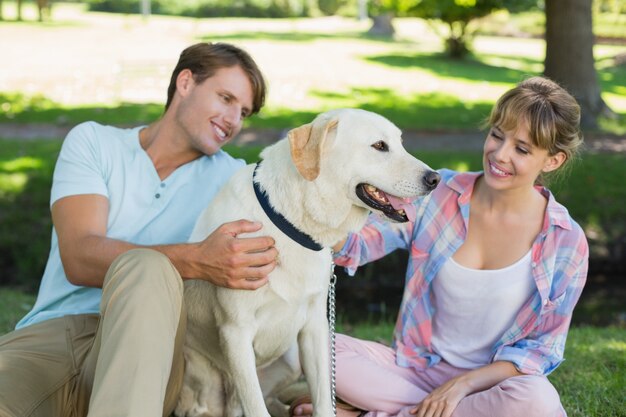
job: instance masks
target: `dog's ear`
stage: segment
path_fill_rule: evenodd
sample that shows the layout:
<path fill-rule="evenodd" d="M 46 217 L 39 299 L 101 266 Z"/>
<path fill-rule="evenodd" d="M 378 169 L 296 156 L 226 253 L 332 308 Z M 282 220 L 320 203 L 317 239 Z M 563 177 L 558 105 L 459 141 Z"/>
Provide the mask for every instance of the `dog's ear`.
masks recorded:
<path fill-rule="evenodd" d="M 325 140 L 329 132 L 332 128 L 336 127 L 338 123 L 338 119 L 324 119 L 320 120 L 315 120 L 312 124 L 307 124 L 291 130 L 288 133 L 288 139 L 290 143 L 291 155 L 293 161 L 298 171 L 306 180 L 311 181 L 315 180 L 318 176 L 320 171 L 320 163 L 321 155 Z"/>

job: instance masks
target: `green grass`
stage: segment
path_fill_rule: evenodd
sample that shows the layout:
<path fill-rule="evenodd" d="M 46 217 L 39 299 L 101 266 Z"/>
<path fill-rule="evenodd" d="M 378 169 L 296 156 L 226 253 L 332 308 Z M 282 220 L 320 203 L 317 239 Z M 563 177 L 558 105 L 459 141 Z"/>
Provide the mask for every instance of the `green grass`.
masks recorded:
<path fill-rule="evenodd" d="M 30 310 L 34 303 L 35 299 L 35 295 L 20 290 L 0 287 L 0 335 L 5 334 L 14 329 L 16 323 Z"/>
<path fill-rule="evenodd" d="M 246 127 L 267 128 L 284 128 L 308 123 L 320 112 L 334 108 L 347 107 L 360 108 L 376 112 L 392 120 L 401 128 L 414 130 L 477 129 L 483 119 L 488 115 L 493 103 L 488 101 L 462 101 L 453 95 L 441 93 L 406 95 L 399 94 L 389 89 L 352 88 L 345 92 L 311 91 L 310 95 L 324 104 L 308 111 L 279 107 L 266 107 L 262 113 L 251 118 L 246 123 Z M 54 102 L 40 95 L 28 96 L 21 93 L 0 93 L 0 104 L 5 110 L 0 116 L 0 122 L 23 123 L 49 123 L 68 126 L 77 124 L 87 120 L 96 120 L 102 124 L 123 125 L 148 123 L 160 117 L 163 112 L 163 106 L 158 104 L 121 103 L 114 105 L 104 105 L 68 106 Z"/>
<path fill-rule="evenodd" d="M 542 36 L 545 32 L 545 14 L 541 11 L 537 10 L 515 14 L 512 15 L 505 11 L 498 12 L 482 19 L 480 31 L 484 33 L 500 33 L 508 31 L 519 32 L 534 36 Z M 611 38 L 622 39 L 626 38 L 626 13 L 621 13 L 601 12 L 597 9 L 592 11 L 594 34 L 602 39 Z M 620 2 L 610 2 L 616 7 Z"/>
<path fill-rule="evenodd" d="M 474 43 L 474 55 L 465 60 L 451 60 L 442 55 L 441 41 L 429 32 L 424 22 L 416 19 L 400 19 L 396 21 L 399 35 L 395 40 L 366 37 L 367 25 L 344 19 L 340 21 L 293 19 L 280 20 L 258 19 L 206 19 L 189 42 L 204 40 L 233 42 L 258 55 L 259 62 L 268 78 L 270 88 L 267 104 L 260 115 L 249 120 L 249 127 L 285 128 L 310 121 L 313 116 L 324 110 L 337 107 L 357 107 L 372 110 L 390 118 L 403 129 L 420 130 L 476 130 L 502 92 L 527 76 L 542 73 L 545 44 L 539 39 L 506 38 L 491 36 L 478 36 Z M 27 123 L 47 123 L 73 125 L 89 119 L 119 125 L 151 122 L 162 114 L 162 103 L 132 102 L 110 99 L 102 103 L 90 103 L 83 98 L 78 105 L 75 97 L 72 105 L 46 94 L 51 88 L 41 87 L 38 93 L 0 91 L 0 122 Z M 625 46 L 597 44 L 594 52 L 603 98 L 617 114 L 617 119 L 600 119 L 600 130 L 626 135 L 626 66 L 615 65 L 614 57 L 626 51 Z M 87 25 L 99 18 L 104 28 L 131 25 L 133 17 L 75 11 L 66 18 L 58 18 L 67 25 L 54 26 L 26 23 L 38 36 L 67 36 L 68 31 L 77 29 L 68 23 Z M 115 86 L 104 90 L 129 90 L 145 76 L 158 85 L 161 79 L 155 62 L 144 62 L 141 70 L 146 73 L 129 81 L 109 80 Z M 155 16 L 152 23 L 165 22 L 183 27 L 193 20 L 186 18 Z M 5 26 L 4 37 L 19 36 L 23 25 Z M 84 97 L 99 96 L 96 82 L 85 86 Z M 23 69 L 25 80 L 39 65 L 32 65 Z M 48 87 L 68 82 L 63 79 L 56 83 L 49 80 Z M 76 87 L 72 84 L 65 89 L 68 94 Z M 310 60 L 321 56 L 323 60 Z M 69 5 L 61 5 L 61 11 Z"/>

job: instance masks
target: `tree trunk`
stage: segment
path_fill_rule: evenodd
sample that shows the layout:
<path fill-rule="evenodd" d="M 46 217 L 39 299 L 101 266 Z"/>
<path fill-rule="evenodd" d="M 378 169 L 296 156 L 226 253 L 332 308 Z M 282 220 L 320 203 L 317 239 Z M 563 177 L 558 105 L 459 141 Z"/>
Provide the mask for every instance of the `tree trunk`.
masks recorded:
<path fill-rule="evenodd" d="M 393 17 L 393 13 L 384 13 L 376 16 L 372 16 L 373 24 L 371 28 L 366 32 L 370 35 L 389 37 L 393 36 L 395 32 L 392 22 Z"/>
<path fill-rule="evenodd" d="M 18 21 L 22 21 L 22 0 L 17 0 L 16 4 L 17 10 L 17 19 Z"/>
<path fill-rule="evenodd" d="M 39 22 L 43 22 L 46 18 L 45 13 L 46 15 L 47 5 L 47 0 L 36 0 L 37 7 L 38 13 L 38 20 Z"/>
<path fill-rule="evenodd" d="M 568 90 L 577 100 L 581 107 L 582 117 L 581 123 L 585 127 L 597 127 L 597 116 L 603 113 L 611 113 L 601 97 L 601 92 L 594 63 L 593 51 L 594 37 L 592 29 L 592 0 L 545 0 L 546 26 L 546 38 L 545 75 L 557 82 Z"/>
<path fill-rule="evenodd" d="M 447 22 L 449 26 L 449 36 L 445 41 L 445 50 L 450 57 L 456 59 L 462 59 L 469 53 L 468 42 L 468 37 L 466 32 L 467 22 L 459 21 L 455 22 Z"/>

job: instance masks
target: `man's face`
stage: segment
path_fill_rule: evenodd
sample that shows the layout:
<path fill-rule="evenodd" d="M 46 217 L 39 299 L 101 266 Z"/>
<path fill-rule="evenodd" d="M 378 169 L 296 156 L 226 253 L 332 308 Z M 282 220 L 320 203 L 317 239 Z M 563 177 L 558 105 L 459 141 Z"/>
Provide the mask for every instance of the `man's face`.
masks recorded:
<path fill-rule="evenodd" d="M 184 87 L 179 89 L 181 100 L 176 112 L 176 119 L 184 132 L 191 147 L 198 152 L 209 155 L 216 153 L 220 148 L 240 132 L 245 117 L 249 116 L 253 107 L 253 90 L 251 82 L 245 72 L 239 66 L 220 68 L 212 77 L 208 78 L 201 83 L 196 83 L 190 73 Z"/>

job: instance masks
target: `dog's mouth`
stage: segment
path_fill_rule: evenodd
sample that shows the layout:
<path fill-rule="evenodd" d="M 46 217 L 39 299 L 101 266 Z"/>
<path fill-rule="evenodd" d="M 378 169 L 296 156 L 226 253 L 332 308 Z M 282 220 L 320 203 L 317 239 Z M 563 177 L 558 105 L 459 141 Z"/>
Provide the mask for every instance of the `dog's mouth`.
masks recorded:
<path fill-rule="evenodd" d="M 401 198 L 388 194 L 372 185 L 364 183 L 359 183 L 356 188 L 356 194 L 359 198 L 361 200 L 371 208 L 381 212 L 386 216 L 391 219 L 398 222 L 407 222 L 409 219 L 406 212 L 403 208 L 395 208 L 394 205 L 400 205 L 396 202 L 404 201 Z"/>

